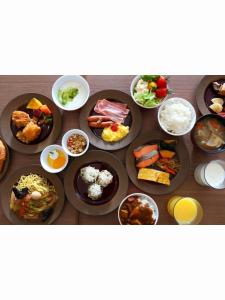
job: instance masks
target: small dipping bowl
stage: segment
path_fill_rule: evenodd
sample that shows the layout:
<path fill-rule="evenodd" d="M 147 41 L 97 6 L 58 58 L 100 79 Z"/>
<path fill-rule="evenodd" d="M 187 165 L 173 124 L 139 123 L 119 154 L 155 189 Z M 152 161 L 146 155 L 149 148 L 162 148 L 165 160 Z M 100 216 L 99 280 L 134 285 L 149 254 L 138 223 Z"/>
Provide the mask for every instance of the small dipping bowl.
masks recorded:
<path fill-rule="evenodd" d="M 62 139 L 62 146 L 64 150 L 68 155 L 73 157 L 77 157 L 81 156 L 86 153 L 89 147 L 89 139 L 86 133 L 83 131 L 79 129 L 72 129 L 68 131 L 64 134 L 64 135 Z M 80 135 L 84 137 L 86 141 L 86 146 L 82 152 L 77 154 L 73 153 L 68 149 L 67 142 L 70 136 L 75 135 L 73 134 L 77 134 Z"/>
<path fill-rule="evenodd" d="M 120 225 L 124 225 L 121 220 L 120 217 L 120 211 L 123 204 L 129 197 L 135 196 L 139 197 L 140 200 L 144 203 L 148 202 L 150 207 L 153 211 L 153 216 L 155 220 L 154 226 L 155 225 L 156 225 L 158 221 L 159 215 L 158 207 L 155 201 L 149 196 L 145 194 L 141 193 L 134 193 L 125 197 L 120 204 L 118 210 L 118 218 Z"/>
<path fill-rule="evenodd" d="M 225 151 L 225 144 L 224 144 L 220 147 L 216 149 L 206 149 L 205 147 L 201 147 L 197 142 L 195 137 L 195 133 L 196 127 L 199 122 L 209 118 L 218 120 L 224 127 L 225 129 L 225 119 L 222 117 L 216 114 L 209 114 L 202 116 L 198 119 L 193 128 L 191 132 L 191 138 L 192 142 L 196 147 L 205 152 L 209 154 L 214 154 L 219 153 Z"/>
<path fill-rule="evenodd" d="M 66 152 L 64 150 L 62 146 L 55 144 L 56 145 L 51 145 L 46 147 L 42 152 L 40 157 L 40 161 L 43 168 L 44 169 L 48 172 L 51 173 L 58 173 L 64 170 L 66 167 L 68 163 L 68 156 Z M 54 150 L 58 150 L 62 151 L 65 156 L 65 162 L 63 166 L 59 168 L 52 168 L 48 163 L 48 156 L 49 152 L 50 152 Z"/>

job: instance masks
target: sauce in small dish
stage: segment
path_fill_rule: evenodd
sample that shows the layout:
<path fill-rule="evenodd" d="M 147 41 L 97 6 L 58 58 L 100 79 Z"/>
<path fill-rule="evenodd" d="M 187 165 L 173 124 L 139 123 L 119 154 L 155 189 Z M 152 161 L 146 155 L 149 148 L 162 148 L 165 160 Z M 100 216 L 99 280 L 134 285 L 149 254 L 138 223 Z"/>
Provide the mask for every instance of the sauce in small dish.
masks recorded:
<path fill-rule="evenodd" d="M 50 145 L 43 150 L 40 157 L 41 164 L 42 166 L 47 172 L 52 173 L 57 173 L 62 171 L 63 170 L 64 170 L 68 163 L 68 156 L 67 154 L 60 145 Z"/>
<path fill-rule="evenodd" d="M 83 131 L 79 129 L 71 129 L 65 133 L 62 139 L 62 146 L 65 152 L 70 156 L 74 157 L 78 157 L 84 154 L 88 150 L 89 146 L 89 139 L 86 133 Z"/>

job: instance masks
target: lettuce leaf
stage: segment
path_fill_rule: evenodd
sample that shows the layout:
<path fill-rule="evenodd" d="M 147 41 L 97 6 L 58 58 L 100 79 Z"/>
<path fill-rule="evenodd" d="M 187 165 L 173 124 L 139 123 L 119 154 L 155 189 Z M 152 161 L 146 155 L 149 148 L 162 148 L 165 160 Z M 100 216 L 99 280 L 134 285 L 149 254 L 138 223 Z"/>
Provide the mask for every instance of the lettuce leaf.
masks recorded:
<path fill-rule="evenodd" d="M 135 93 L 134 96 L 137 102 L 143 106 L 148 107 L 153 107 L 157 105 L 158 105 L 158 104 L 160 100 L 156 98 L 156 96 L 154 92 L 148 91 L 150 92 L 140 93 Z"/>

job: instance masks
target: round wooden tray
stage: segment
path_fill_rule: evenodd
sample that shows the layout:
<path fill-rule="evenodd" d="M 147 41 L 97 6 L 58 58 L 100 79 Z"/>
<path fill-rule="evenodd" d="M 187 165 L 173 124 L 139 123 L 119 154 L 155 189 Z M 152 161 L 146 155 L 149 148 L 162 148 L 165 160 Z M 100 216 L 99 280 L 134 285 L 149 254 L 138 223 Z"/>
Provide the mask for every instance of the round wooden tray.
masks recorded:
<path fill-rule="evenodd" d="M 15 98 L 7 104 L 3 111 L 1 115 L 0 122 L 1 134 L 4 139 L 8 145 L 14 150 L 22 153 L 29 154 L 39 153 L 47 146 L 54 143 L 57 138 L 61 132 L 62 120 L 61 114 L 59 108 L 47 97 L 43 95 L 35 93 L 28 93 L 19 96 Z M 26 145 L 22 143 L 18 140 L 14 136 L 11 129 L 11 118 L 13 111 L 18 110 L 19 107 L 28 103 L 28 101 L 33 98 L 36 98 L 48 105 L 52 112 L 53 116 L 53 127 L 51 132 L 47 138 L 41 142 L 37 144 Z"/>
<path fill-rule="evenodd" d="M 63 210 L 64 202 L 64 198 L 65 198 L 63 185 L 57 175 L 49 173 L 44 170 L 38 165 L 29 165 L 31 166 L 26 166 L 16 170 L 9 175 L 7 180 L 4 186 L 4 192 L 1 197 L 3 212 L 10 222 L 17 225 L 21 225 L 26 224 L 30 225 L 35 224 L 24 220 L 19 218 L 11 211 L 9 206 L 10 202 L 10 198 L 13 185 L 17 182 L 22 175 L 27 175 L 31 173 L 35 173 L 48 179 L 54 186 L 57 194 L 59 198 L 55 208 L 54 209 L 53 213 L 50 218 L 45 221 L 47 222 L 35 223 L 40 225 L 49 224 L 53 223 L 58 217 Z"/>
<path fill-rule="evenodd" d="M 135 139 L 139 132 L 141 128 L 142 123 L 142 119 L 139 107 L 134 102 L 132 98 L 127 94 L 118 90 L 103 90 L 91 96 L 86 104 L 82 109 L 80 113 L 80 117 L 79 120 L 81 129 L 86 132 L 90 140 L 90 143 L 96 147 L 103 150 L 107 150 L 111 151 L 121 149 L 127 146 Z M 121 102 L 128 104 L 132 118 L 132 122 L 129 133 L 125 138 L 120 141 L 112 143 L 105 142 L 105 141 L 95 135 L 92 130 L 88 125 L 87 119 L 90 115 L 95 105 L 99 99 L 112 99 L 116 101 Z"/>
<path fill-rule="evenodd" d="M 205 92 L 207 88 L 210 84 L 211 83 L 215 81 L 222 80 L 222 78 L 225 82 L 225 75 L 208 75 L 203 77 L 198 86 L 196 92 L 196 99 L 199 110 L 200 111 L 202 115 L 204 115 L 212 113 L 208 107 L 207 103 L 206 105 Z M 216 91 L 214 97 L 221 97 L 220 95 L 216 94 Z"/>
<path fill-rule="evenodd" d="M 127 172 L 133 184 L 141 190 L 149 194 L 160 195 L 172 193 L 175 190 L 183 183 L 188 174 L 190 166 L 190 159 L 188 151 L 184 143 L 182 138 L 172 137 L 158 130 L 154 130 L 139 137 L 131 144 L 127 151 L 126 156 L 126 164 Z M 133 150 L 138 147 L 142 145 L 146 144 L 154 140 L 163 140 L 165 139 L 175 139 L 179 141 L 176 147 L 176 151 L 180 161 L 181 165 L 180 171 L 177 174 L 171 181 L 171 185 L 167 186 L 156 183 L 137 179 L 138 171 L 136 165 L 135 159 L 133 155 Z"/>
<path fill-rule="evenodd" d="M 64 185 L 65 191 L 67 198 L 74 208 L 83 213 L 89 215 L 104 215 L 109 213 L 115 210 L 119 205 L 121 201 L 125 198 L 128 188 L 128 176 L 125 168 L 121 161 L 114 155 L 110 153 L 103 151 L 97 150 L 93 150 L 88 152 L 82 156 L 78 158 L 73 160 L 73 161 L 67 170 L 65 174 L 64 181 Z M 74 185 L 74 179 L 77 173 L 82 166 L 93 163 L 94 162 L 101 162 L 105 163 L 109 165 L 114 169 L 117 174 L 119 182 L 117 191 L 109 202 L 99 205 L 93 205 L 89 204 L 82 200 L 80 195 Z"/>

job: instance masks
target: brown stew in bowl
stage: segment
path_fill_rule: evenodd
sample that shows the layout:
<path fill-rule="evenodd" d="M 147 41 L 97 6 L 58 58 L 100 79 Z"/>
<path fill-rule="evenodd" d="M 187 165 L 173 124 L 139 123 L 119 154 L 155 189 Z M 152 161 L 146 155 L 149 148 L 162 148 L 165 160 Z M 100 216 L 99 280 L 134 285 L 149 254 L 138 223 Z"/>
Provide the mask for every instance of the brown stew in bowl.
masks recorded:
<path fill-rule="evenodd" d="M 153 215 L 154 215 L 153 210 L 149 205 L 148 201 L 144 202 L 139 196 L 129 196 L 124 202 L 121 206 L 119 212 L 119 217 L 122 224 L 123 225 L 154 225 L 156 221 Z"/>

